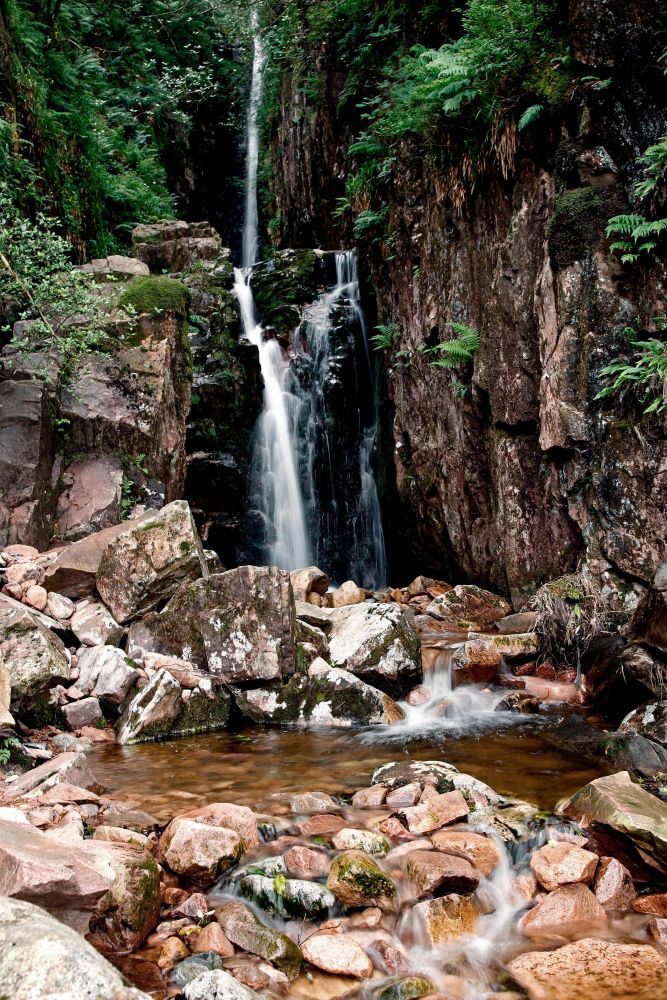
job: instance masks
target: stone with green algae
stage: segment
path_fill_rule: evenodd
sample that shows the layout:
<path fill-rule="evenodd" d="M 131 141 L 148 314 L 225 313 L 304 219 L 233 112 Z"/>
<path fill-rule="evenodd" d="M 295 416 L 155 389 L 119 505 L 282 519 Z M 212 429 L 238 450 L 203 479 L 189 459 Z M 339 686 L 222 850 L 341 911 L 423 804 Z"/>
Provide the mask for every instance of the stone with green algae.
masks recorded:
<path fill-rule="evenodd" d="M 397 889 L 393 880 L 386 875 L 375 861 L 362 851 L 352 850 L 343 852 L 334 858 L 330 865 L 327 886 L 336 898 L 344 905 L 349 907 L 368 906 L 391 907 L 396 899 Z"/>

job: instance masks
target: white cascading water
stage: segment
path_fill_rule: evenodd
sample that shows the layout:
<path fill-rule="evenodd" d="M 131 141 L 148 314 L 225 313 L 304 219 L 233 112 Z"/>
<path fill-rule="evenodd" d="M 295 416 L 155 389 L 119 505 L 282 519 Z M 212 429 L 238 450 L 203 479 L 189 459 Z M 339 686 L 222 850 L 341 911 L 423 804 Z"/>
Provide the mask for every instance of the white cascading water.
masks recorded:
<path fill-rule="evenodd" d="M 290 364 L 291 357 L 274 337 L 266 337 L 257 319 L 251 281 L 258 250 L 257 174 L 259 153 L 258 124 L 265 57 L 262 41 L 257 29 L 257 14 L 253 11 L 254 51 L 248 114 L 242 268 L 235 269 L 235 293 L 240 305 L 243 336 L 257 347 L 264 384 L 264 404 L 254 437 L 249 498 L 251 511 L 262 537 L 262 558 L 273 565 L 289 570 L 304 567 L 319 559 L 322 533 L 329 541 L 341 535 L 340 519 L 344 521 L 350 551 L 349 574 L 361 585 L 378 589 L 386 584 L 386 556 L 379 499 L 372 467 L 375 438 L 374 419 L 364 424 L 359 409 L 357 488 L 353 509 L 343 509 L 334 496 L 334 443 L 327 438 L 324 387 L 328 372 L 331 311 L 339 304 L 348 308 L 362 336 L 371 392 L 373 383 L 365 317 L 360 302 L 355 253 L 351 251 L 336 252 L 336 286 L 313 304 L 311 317 L 306 322 L 306 349 L 318 373 L 307 390 L 302 387 Z M 330 508 L 324 514 L 320 509 L 316 462 L 323 453 L 328 454 L 332 483 Z M 291 356 L 304 352 L 296 332 Z"/>
<path fill-rule="evenodd" d="M 242 246 L 242 268 L 236 268 L 234 290 L 240 306 L 243 335 L 257 347 L 264 386 L 264 406 L 257 433 L 260 476 L 264 498 L 261 513 L 264 519 L 263 531 L 267 540 L 267 556 L 270 563 L 285 569 L 294 569 L 309 565 L 311 560 L 300 484 L 291 437 L 292 411 L 299 402 L 284 389 L 288 374 L 288 363 L 277 340 L 264 339 L 262 329 L 257 320 L 251 285 L 252 267 L 256 262 L 258 247 L 258 219 L 257 178 L 259 153 L 258 118 L 261 103 L 265 55 L 261 36 L 257 30 L 257 13 L 253 10 L 254 49 L 250 98 L 248 111 L 245 192 L 245 211 Z"/>

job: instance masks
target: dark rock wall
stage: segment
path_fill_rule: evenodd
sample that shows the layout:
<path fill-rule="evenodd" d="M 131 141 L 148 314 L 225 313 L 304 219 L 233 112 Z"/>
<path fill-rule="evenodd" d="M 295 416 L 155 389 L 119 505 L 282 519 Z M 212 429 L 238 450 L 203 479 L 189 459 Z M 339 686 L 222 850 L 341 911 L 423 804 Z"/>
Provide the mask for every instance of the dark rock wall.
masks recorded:
<path fill-rule="evenodd" d="M 664 77 L 658 64 L 660 4 L 570 4 L 570 31 L 574 56 L 590 76 L 612 80 L 606 87 L 580 81 L 558 113 L 521 136 L 510 177 L 492 168 L 477 183 L 460 214 L 454 211 L 445 173 L 426 157 L 404 156 L 394 178 L 389 204 L 389 230 L 395 234 L 391 248 L 379 241 L 358 244 L 358 253 L 380 322 L 394 322 L 401 332 L 396 348 L 413 352 L 399 364 L 385 352 L 380 378 L 381 476 L 392 580 L 400 582 L 416 571 L 452 574 L 511 593 L 517 603 L 539 583 L 584 563 L 614 589 L 647 582 L 666 553 L 667 459 L 664 418 L 640 421 L 641 410 L 630 401 L 593 402 L 603 383 L 598 372 L 623 350 L 628 325 L 650 334 L 665 309 L 667 269 L 658 257 L 647 267 L 623 266 L 609 251 L 604 229 L 608 217 L 630 209 L 632 187 L 640 175 L 635 158 L 667 131 Z M 332 211 L 343 188 L 349 127 L 335 112 L 342 78 L 323 53 L 314 56 L 325 94 L 315 112 L 285 80 L 283 117 L 274 145 L 277 202 L 285 244 L 316 241 L 333 248 L 347 239 Z M 479 329 L 482 343 L 469 372 L 434 369 L 418 348 L 445 340 L 451 320 Z"/>

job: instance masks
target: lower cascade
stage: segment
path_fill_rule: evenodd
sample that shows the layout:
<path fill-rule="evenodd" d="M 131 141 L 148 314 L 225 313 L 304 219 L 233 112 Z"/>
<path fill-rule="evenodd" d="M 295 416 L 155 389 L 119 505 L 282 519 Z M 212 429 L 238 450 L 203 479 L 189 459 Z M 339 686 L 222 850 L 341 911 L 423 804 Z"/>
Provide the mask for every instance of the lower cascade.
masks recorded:
<path fill-rule="evenodd" d="M 275 335 L 256 324 L 252 311 L 252 276 L 247 282 L 237 270 L 236 293 L 242 303 L 245 336 L 258 346 L 264 385 L 264 405 L 254 435 L 248 496 L 250 532 L 258 539 L 252 551 L 257 562 L 274 564 L 285 569 L 297 569 L 313 563 L 325 566 L 335 580 L 353 579 L 369 589 L 378 589 L 386 583 L 386 563 L 380 506 L 373 468 L 375 429 L 373 378 L 364 313 L 360 304 L 355 254 L 348 251 L 335 252 L 336 284 L 304 309 L 303 321 L 286 344 L 281 344 Z"/>

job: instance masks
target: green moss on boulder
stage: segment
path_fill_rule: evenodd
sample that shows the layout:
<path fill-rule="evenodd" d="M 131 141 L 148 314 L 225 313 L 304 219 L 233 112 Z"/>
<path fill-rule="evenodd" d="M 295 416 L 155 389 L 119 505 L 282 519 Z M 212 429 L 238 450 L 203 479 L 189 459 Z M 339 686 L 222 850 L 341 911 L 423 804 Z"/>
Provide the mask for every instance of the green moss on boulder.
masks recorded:
<path fill-rule="evenodd" d="M 182 282 L 162 276 L 147 276 L 133 280 L 120 297 L 119 305 L 124 308 L 129 306 L 138 314 L 145 314 L 158 315 L 166 313 L 171 313 L 183 319 L 186 317 L 190 301 L 190 293 Z"/>

